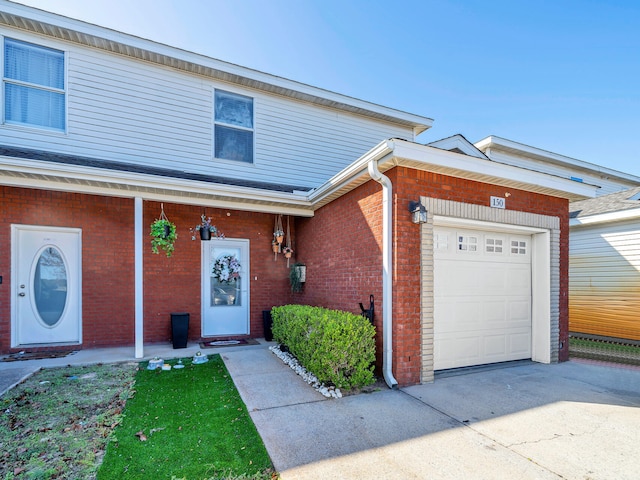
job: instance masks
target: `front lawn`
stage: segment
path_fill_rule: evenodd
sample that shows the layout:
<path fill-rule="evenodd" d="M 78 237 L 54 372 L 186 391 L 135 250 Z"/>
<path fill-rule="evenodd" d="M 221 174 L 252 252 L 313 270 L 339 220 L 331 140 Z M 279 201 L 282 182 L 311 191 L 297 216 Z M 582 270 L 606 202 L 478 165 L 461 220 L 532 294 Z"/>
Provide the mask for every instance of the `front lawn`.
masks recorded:
<path fill-rule="evenodd" d="M 192 479 L 237 477 L 252 478 L 271 478 L 271 461 L 251 419 L 220 356 L 212 355 L 208 363 L 193 365 L 190 359 L 183 359 L 184 368 L 166 371 L 141 368 L 136 375 L 135 394 L 127 403 L 123 422 L 115 431 L 103 463 L 98 473 L 98 480 L 117 480 L 128 478 L 170 479 L 174 477 Z"/>
<path fill-rule="evenodd" d="M 182 359 L 185 369 L 146 371 L 146 364 L 132 363 L 46 369 L 35 374 L 0 398 L 0 480 L 25 479 L 119 479 L 241 479 L 270 480 L 278 477 L 271 468 L 270 459 L 226 368 L 219 355 L 212 355 L 208 363 L 193 366 L 190 359 Z"/>

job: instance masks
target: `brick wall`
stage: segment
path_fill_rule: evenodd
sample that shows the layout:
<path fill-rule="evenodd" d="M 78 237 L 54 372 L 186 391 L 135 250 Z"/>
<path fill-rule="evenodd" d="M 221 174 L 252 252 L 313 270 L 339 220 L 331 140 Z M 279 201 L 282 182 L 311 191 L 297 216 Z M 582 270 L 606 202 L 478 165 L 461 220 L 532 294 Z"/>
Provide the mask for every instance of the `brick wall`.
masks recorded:
<path fill-rule="evenodd" d="M 200 216 L 204 211 L 227 238 L 250 239 L 250 336 L 263 337 L 262 310 L 269 310 L 274 306 L 289 303 L 290 292 L 286 259 L 280 254 L 275 262 L 271 247 L 274 225 L 274 215 L 260 213 L 208 208 L 204 210 L 200 207 L 164 203 L 164 210 L 169 220 L 176 224 L 178 235 L 174 253 L 169 259 L 162 252 L 155 256 L 149 247 L 144 249 L 145 280 L 144 299 L 145 342 L 161 342 L 170 338 L 170 313 L 175 312 L 190 312 L 189 338 L 197 340 L 201 335 L 201 240 L 192 241 L 188 230 L 199 222 Z M 144 202 L 144 225 L 149 225 L 160 215 L 161 205 L 156 202 Z M 292 235 L 295 239 L 295 226 L 292 220 L 291 225 Z"/>
<path fill-rule="evenodd" d="M 382 229 L 381 207 L 382 195 L 380 186 L 372 181 L 347 194 L 316 211 L 314 218 L 296 219 L 298 260 L 306 264 L 307 270 L 303 292 L 292 295 L 292 303 L 306 304 L 360 313 L 359 301 L 368 307 L 369 295 L 374 295 L 375 305 L 375 324 L 378 331 L 376 346 L 378 352 L 382 352 L 382 243 L 381 239 Z M 381 358 L 378 358 L 377 365 L 381 367 Z"/>
<path fill-rule="evenodd" d="M 0 187 L 0 252 L 0 273 L 3 277 L 3 283 L 0 287 L 0 351 L 7 353 L 10 349 L 11 322 L 10 307 L 11 277 L 11 224 L 35 225 L 82 228 L 83 346 L 88 347 L 133 343 L 133 320 L 134 308 L 133 285 L 133 231 L 130 226 L 133 221 L 133 201 L 124 199 L 20 188 Z"/>
<path fill-rule="evenodd" d="M 0 290 L 0 353 L 10 352 L 11 319 L 10 304 L 11 280 L 11 224 L 40 225 L 82 228 L 83 348 L 124 345 L 132 345 L 134 341 L 134 201 L 128 199 L 0 186 L 0 259 L 0 275 L 4 276 Z M 191 339 L 199 339 L 201 334 L 201 241 L 191 241 L 189 228 L 197 224 L 204 209 L 200 207 L 164 203 L 165 214 L 177 225 L 178 236 L 175 253 L 169 259 L 163 254 L 153 255 L 150 247 L 149 226 L 160 214 L 160 203 L 144 201 L 144 342 L 170 342 L 170 312 L 189 312 L 191 318 L 189 335 Z M 280 254 L 276 262 L 270 246 L 274 222 L 274 215 L 219 209 L 206 209 L 206 213 L 228 238 L 250 239 L 251 285 L 250 332 L 253 337 L 263 337 L 262 312 L 276 305 L 289 303 L 291 298 L 286 261 Z M 293 237 L 296 228 L 293 221 L 291 227 Z"/>
<path fill-rule="evenodd" d="M 420 253 L 420 228 L 409 220 L 408 204 L 422 196 L 480 205 L 488 205 L 490 196 L 503 196 L 509 191 L 508 209 L 560 217 L 562 246 L 560 316 L 561 341 L 568 336 L 567 283 L 568 275 L 568 200 L 402 167 L 397 167 L 386 173 L 392 182 L 394 191 L 393 225 L 395 244 L 393 250 L 394 273 L 393 278 L 394 374 L 401 386 L 419 383 L 421 364 Z M 381 366 L 382 338 L 382 301 L 381 186 L 372 180 L 364 185 L 318 210 L 312 219 L 299 219 L 297 224 L 299 259 L 307 264 L 307 282 L 302 293 L 294 296 L 295 303 L 305 303 L 355 312 L 360 312 L 357 303 L 366 301 L 370 292 L 376 296 L 376 325 L 378 330 L 377 347 L 378 353 L 377 368 Z M 566 346 L 560 353 L 560 360 L 567 360 Z"/>

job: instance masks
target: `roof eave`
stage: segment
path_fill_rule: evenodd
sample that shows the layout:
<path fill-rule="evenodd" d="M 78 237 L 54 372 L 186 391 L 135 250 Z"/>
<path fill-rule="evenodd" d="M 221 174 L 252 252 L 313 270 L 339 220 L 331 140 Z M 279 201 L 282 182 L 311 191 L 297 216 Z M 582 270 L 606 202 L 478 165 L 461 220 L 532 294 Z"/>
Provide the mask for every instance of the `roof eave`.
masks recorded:
<path fill-rule="evenodd" d="M 14 158 L 0 156 L 0 184 L 8 186 L 111 196 L 178 203 L 268 213 L 277 213 L 307 217 L 313 216 L 312 206 L 307 197 L 307 192 L 292 193 L 174 178 L 155 175 L 109 170 L 100 168 L 22 159 L 17 163 Z"/>
<path fill-rule="evenodd" d="M 519 156 L 529 157 L 537 160 L 560 165 L 567 165 L 595 173 L 625 180 L 631 182 L 640 183 L 640 177 L 581 160 L 548 151 L 492 135 L 485 138 L 479 141 L 474 144 L 478 149 L 485 153 L 492 150 L 501 151 Z"/>
<path fill-rule="evenodd" d="M 610 212 L 595 214 L 570 219 L 570 227 L 574 227 L 587 226 L 599 224 L 617 222 L 639 219 L 640 217 L 640 208 L 633 208 L 635 209 L 630 209 Z"/>
<path fill-rule="evenodd" d="M 366 165 L 371 161 L 378 161 L 380 172 L 385 172 L 396 166 L 402 166 L 506 187 L 563 198 L 574 201 L 595 197 L 598 186 L 591 185 L 539 172 L 532 171 L 483 159 L 397 139 L 390 139 L 382 142 L 315 190 L 309 196 L 315 210 L 321 207 L 370 180 Z"/>

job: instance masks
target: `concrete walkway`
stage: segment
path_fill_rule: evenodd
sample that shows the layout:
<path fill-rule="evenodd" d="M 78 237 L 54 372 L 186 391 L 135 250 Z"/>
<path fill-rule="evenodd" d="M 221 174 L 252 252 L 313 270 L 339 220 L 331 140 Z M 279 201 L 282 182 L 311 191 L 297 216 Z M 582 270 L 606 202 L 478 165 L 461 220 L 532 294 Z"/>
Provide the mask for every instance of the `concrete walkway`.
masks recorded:
<path fill-rule="evenodd" d="M 409 387 L 396 391 L 387 390 L 335 399 L 326 399 L 306 384 L 267 349 L 268 343 L 259 345 L 202 350 L 207 354 L 221 354 L 283 480 L 332 478 L 341 479 L 592 479 L 640 479 L 640 369 L 611 367 L 574 362 L 552 365 L 531 364 L 471 372 L 446 378 L 437 378 L 432 384 Z M 0 392 L 7 386 L 6 378 L 19 378 L 44 366 L 135 361 L 132 347 L 122 349 L 88 350 L 60 359 L 0 363 Z M 146 358 L 157 356 L 167 359 L 192 356 L 199 348 L 197 344 L 175 351 L 169 346 L 145 347 Z"/>
<path fill-rule="evenodd" d="M 561 479 L 639 479 L 640 472 L 640 370 L 591 365 L 574 362 L 553 365 L 527 364 L 437 379 L 434 383 L 393 391 L 387 390 L 330 400 L 318 394 L 267 350 L 237 351 L 223 353 L 223 358 L 283 480 L 320 479 Z"/>

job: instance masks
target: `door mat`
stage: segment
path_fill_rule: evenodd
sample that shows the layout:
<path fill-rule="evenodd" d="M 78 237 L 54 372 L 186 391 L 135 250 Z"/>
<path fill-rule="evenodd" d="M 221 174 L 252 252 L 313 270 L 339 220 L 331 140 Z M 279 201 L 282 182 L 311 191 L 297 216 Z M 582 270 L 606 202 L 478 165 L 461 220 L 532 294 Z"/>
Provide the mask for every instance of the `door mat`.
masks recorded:
<path fill-rule="evenodd" d="M 51 351 L 47 352 L 20 352 L 9 355 L 0 359 L 1 362 L 10 362 L 28 360 L 35 360 L 66 357 L 66 356 L 77 353 L 76 351 Z"/>
<path fill-rule="evenodd" d="M 200 345 L 201 348 L 217 348 L 234 346 L 253 345 L 259 345 L 260 343 L 253 339 L 239 339 L 235 340 L 220 340 L 208 342 L 201 342 Z"/>

